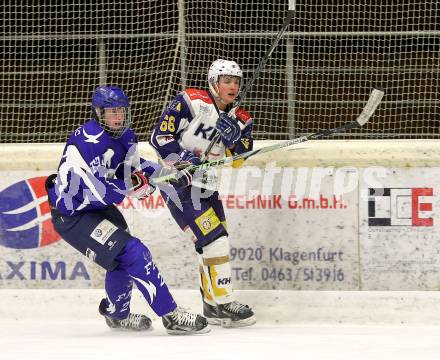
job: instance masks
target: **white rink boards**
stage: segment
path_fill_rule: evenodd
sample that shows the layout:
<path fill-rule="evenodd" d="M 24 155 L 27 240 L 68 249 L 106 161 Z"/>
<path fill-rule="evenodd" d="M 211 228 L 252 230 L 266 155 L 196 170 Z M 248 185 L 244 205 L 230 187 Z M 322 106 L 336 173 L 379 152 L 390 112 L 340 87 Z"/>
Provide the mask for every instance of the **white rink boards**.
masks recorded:
<path fill-rule="evenodd" d="M 234 284 L 237 289 L 332 290 L 437 290 L 439 286 L 438 276 L 440 244 L 438 185 L 440 181 L 440 147 L 438 141 L 363 142 L 359 141 L 325 141 L 308 143 L 249 159 L 245 168 L 237 170 L 223 168 L 219 173 L 220 192 L 226 212 L 230 234 Z M 3 229 L 1 238 L 0 287 L 5 288 L 102 288 L 103 272 L 89 260 L 78 254 L 51 232 L 47 201 L 41 187 L 45 177 L 56 168 L 63 145 L 23 146 L 1 146 L 0 179 L 1 217 Z M 133 233 L 149 246 L 168 284 L 176 289 L 194 289 L 198 287 L 196 261 L 192 243 L 186 239 L 171 217 L 160 195 L 156 193 L 146 202 L 127 199 L 120 205 Z M 141 147 L 144 156 L 153 160 L 154 155 L 149 147 Z M 22 155 L 23 161 L 14 161 Z M 28 162 L 31 156 L 37 161 Z"/>

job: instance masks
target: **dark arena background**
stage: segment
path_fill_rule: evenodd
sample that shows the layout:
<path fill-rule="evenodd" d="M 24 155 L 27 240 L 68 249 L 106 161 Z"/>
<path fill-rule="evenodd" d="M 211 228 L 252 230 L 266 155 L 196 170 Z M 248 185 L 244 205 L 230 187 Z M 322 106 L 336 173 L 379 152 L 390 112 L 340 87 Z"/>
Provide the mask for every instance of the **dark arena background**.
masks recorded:
<path fill-rule="evenodd" d="M 3 50 L 0 55 L 0 141 L 4 143 L 29 142 L 61 142 L 90 115 L 90 99 L 93 89 L 99 84 L 113 84 L 125 88 L 132 101 L 134 126 L 142 141 L 146 141 L 164 106 L 180 90 L 187 87 L 206 87 L 206 74 L 210 63 L 218 58 L 234 59 L 241 65 L 245 75 L 244 82 L 249 79 L 282 25 L 288 9 L 287 2 L 246 0 L 238 2 L 197 0 L 155 1 L 151 0 L 115 2 L 106 0 L 88 1 L 81 0 L 58 3 L 54 1 L 30 1 L 20 6 L 7 2 L 1 5 L 0 41 Z M 243 104 L 255 117 L 255 138 L 281 140 L 341 125 L 350 121 L 360 112 L 373 85 L 382 87 L 386 94 L 374 120 L 362 129 L 339 135 L 343 139 L 359 139 L 439 138 L 440 4 L 434 0 L 424 1 L 404 0 L 397 2 L 376 0 L 364 1 L 343 0 L 319 1 L 297 0 L 294 18 L 261 74 L 252 87 Z"/>

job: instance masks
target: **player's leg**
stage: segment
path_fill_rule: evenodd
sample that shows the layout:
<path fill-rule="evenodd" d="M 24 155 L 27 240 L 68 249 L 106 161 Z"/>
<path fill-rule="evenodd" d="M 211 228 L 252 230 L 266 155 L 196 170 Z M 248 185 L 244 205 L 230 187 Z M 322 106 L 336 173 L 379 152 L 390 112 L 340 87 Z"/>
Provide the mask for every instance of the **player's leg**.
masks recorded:
<path fill-rule="evenodd" d="M 119 329 L 127 329 L 139 331 L 143 330 L 147 330 L 151 328 L 151 319 L 144 315 L 132 313 L 130 310 L 130 303 L 133 283 L 126 271 L 122 269 L 117 268 L 111 271 L 107 271 L 105 280 L 106 294 L 106 298 L 102 299 L 99 306 L 99 313 L 105 317 L 106 322 L 109 327 Z"/>
<path fill-rule="evenodd" d="M 202 247 L 197 249 L 199 260 L 199 271 L 201 271 L 200 278 L 202 282 L 201 290 L 202 293 L 204 314 L 208 319 L 211 324 L 221 325 L 224 327 L 239 327 L 253 325 L 256 321 L 255 316 L 253 311 L 250 307 L 235 300 L 233 289 L 230 259 L 229 255 L 230 249 L 229 237 L 226 231 L 227 227 L 224 209 L 217 191 L 209 198 L 209 202 L 218 220 L 225 230 L 226 234 L 222 234 L 218 237 L 204 237 L 196 246 L 200 245 Z M 208 286 L 202 285 L 205 280 Z"/>
<path fill-rule="evenodd" d="M 231 280 L 231 267 L 229 257 L 229 243 L 224 211 L 216 191 L 210 198 L 200 199 L 200 209 L 195 209 L 188 193 L 180 196 L 182 209 L 171 203 L 167 204 L 173 217 L 188 237 L 194 242 L 197 253 L 198 251 L 200 288 L 203 297 L 204 313 L 211 324 L 220 324 L 225 327 L 235 327 L 251 325 L 255 323 L 255 317 L 252 309 L 234 300 L 233 290 Z"/>
<path fill-rule="evenodd" d="M 129 239 L 125 230 L 127 225 L 123 217 L 115 207 L 111 207 L 105 210 L 85 213 L 73 217 L 63 216 L 55 210 L 52 211 L 52 221 L 56 230 L 69 244 L 102 267 L 107 270 L 105 283 L 107 297 L 100 302 L 99 311 L 105 318 L 108 327 L 134 330 L 145 330 L 151 327 L 151 320 L 144 315 L 130 313 L 130 306 L 132 281 L 124 269 L 117 268 L 118 264 L 115 260 L 118 253 L 122 251 Z"/>
<path fill-rule="evenodd" d="M 113 269 L 106 272 L 105 282 L 106 298 L 101 301 L 99 308 L 101 315 L 112 314 L 106 317 L 107 322 L 110 327 L 118 327 L 119 323 L 110 320 L 121 320 L 130 318 L 130 305 L 132 292 L 133 282 L 126 270 L 118 266 Z M 119 210 L 114 207 L 111 207 L 105 211 L 105 218 L 120 229 L 127 231 L 128 229 L 128 225 Z M 149 325 L 151 325 L 150 319 L 148 319 Z"/>
<path fill-rule="evenodd" d="M 207 333 L 209 330 L 206 319 L 199 315 L 188 312 L 177 306 L 158 268 L 154 262 L 151 254 L 148 248 L 136 238 L 132 238 L 127 244 L 123 250 L 115 259 L 119 264 L 116 269 L 120 268 L 125 270 L 141 292 L 152 309 L 158 316 L 162 317 L 162 321 L 169 334 L 176 334 Z"/>
<path fill-rule="evenodd" d="M 100 307 L 100 313 L 104 315 L 109 326 L 139 330 L 148 328 L 152 322 L 144 315 L 130 314 L 129 309 L 129 303 L 131 296 L 131 282 L 134 281 L 145 298 L 157 315 L 166 318 L 178 318 L 180 322 L 174 322 L 174 328 L 168 329 L 170 333 L 182 334 L 208 332 L 206 319 L 198 315 L 184 312 L 176 306 L 175 302 L 152 259 L 149 249 L 137 239 L 124 230 L 126 226 L 125 222 L 119 221 L 114 212 L 116 208 L 109 211 L 90 212 L 74 217 L 63 217 L 53 213 L 53 221 L 55 228 L 66 241 L 107 270 L 106 283 L 107 298 L 102 301 Z"/>
<path fill-rule="evenodd" d="M 240 327 L 252 325 L 256 322 L 255 314 L 250 307 L 235 300 L 231 278 L 231 266 L 229 256 L 229 241 L 226 235 L 216 239 L 212 242 L 198 249 L 199 255 L 199 264 L 201 284 L 201 290 L 203 301 L 203 312 L 209 323 L 215 325 L 220 325 L 224 327 Z"/>

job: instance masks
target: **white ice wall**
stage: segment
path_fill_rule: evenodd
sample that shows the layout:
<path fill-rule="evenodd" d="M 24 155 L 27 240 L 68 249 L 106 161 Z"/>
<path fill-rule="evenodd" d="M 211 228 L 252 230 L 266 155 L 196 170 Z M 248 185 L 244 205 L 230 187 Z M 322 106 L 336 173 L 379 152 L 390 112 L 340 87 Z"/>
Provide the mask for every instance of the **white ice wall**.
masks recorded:
<path fill-rule="evenodd" d="M 440 286 L 440 242 L 438 185 L 440 181 L 440 140 L 372 141 L 315 141 L 257 156 L 248 160 L 246 167 L 240 170 L 223 169 L 220 173 L 220 183 L 231 237 L 233 264 L 233 278 L 236 288 L 250 290 L 260 289 L 311 290 L 438 290 Z M 40 245 L 27 249 L 23 248 L 26 239 L 22 239 L 19 248 L 0 246 L 0 288 L 101 288 L 103 271 L 73 250 L 63 240 L 44 246 Z M 149 203 L 124 201 L 121 208 L 134 234 L 148 244 L 167 281 L 173 288 L 190 289 L 197 288 L 196 259 L 192 244 L 186 240 L 170 216 L 159 195 L 155 194 Z M 0 145 L 0 200 L 4 203 L 18 201 L 19 195 L 6 189 L 17 183 L 45 176 L 55 171 L 63 149 L 63 144 Z M 140 151 L 145 158 L 155 160 L 155 154 L 147 144 L 141 144 Z M 371 225 L 372 219 L 385 219 L 390 221 L 390 226 Z M 387 190 L 386 194 L 368 194 L 370 188 Z M 39 207 L 45 198 L 41 198 L 34 201 Z M 258 142 L 257 147 L 266 146 L 270 142 Z M 342 185 L 343 194 L 337 194 Z"/>
<path fill-rule="evenodd" d="M 376 165 L 392 167 L 428 167 L 440 165 L 440 140 L 349 140 L 345 141 L 325 140 L 309 141 L 299 145 L 260 155 L 248 160 L 248 165 L 262 166 L 271 161 L 277 161 L 278 166 L 334 166 L 338 167 L 347 166 L 358 166 L 362 167 Z M 0 170 L 4 171 L 13 170 L 51 170 L 56 169 L 65 144 L 0 144 Z M 145 158 L 154 160 L 155 156 L 153 149 L 146 143 L 141 143 L 139 148 L 141 153 Z M 275 143 L 272 141 L 256 141 L 255 148 L 266 146 Z"/>

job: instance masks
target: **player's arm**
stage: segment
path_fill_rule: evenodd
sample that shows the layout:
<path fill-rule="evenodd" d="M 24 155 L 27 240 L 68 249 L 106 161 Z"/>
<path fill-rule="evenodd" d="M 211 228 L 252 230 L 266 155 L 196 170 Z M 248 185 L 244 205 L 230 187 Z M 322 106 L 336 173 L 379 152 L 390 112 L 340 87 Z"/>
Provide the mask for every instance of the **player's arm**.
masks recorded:
<path fill-rule="evenodd" d="M 124 180 L 118 179 L 108 179 L 102 176 L 99 176 L 99 174 L 95 174 L 95 178 L 93 181 L 94 185 L 101 184 L 105 187 L 105 191 L 103 193 L 103 199 L 104 203 L 108 205 L 115 204 L 122 202 L 124 198 L 130 189 Z"/>
<path fill-rule="evenodd" d="M 71 143 L 66 146 L 64 155 L 59 167 L 57 179 L 58 184 L 57 203 L 61 201 L 65 202 L 67 210 L 74 210 L 90 203 L 100 204 L 102 206 L 106 206 L 115 203 L 119 203 L 123 200 L 124 196 L 122 189 L 126 189 L 123 180 L 113 179 L 106 179 L 104 169 L 97 168 L 93 169 L 89 166 L 90 160 L 93 159 L 93 154 L 83 149 L 76 143 Z"/>
<path fill-rule="evenodd" d="M 140 170 L 136 169 L 130 173 L 128 177 L 124 179 L 113 178 L 112 180 L 97 176 L 97 179 L 105 185 L 106 191 L 105 201 L 110 204 L 115 203 L 119 203 L 123 200 L 125 196 L 134 197 L 138 199 L 142 199 L 147 197 L 155 191 L 156 187 L 151 184 L 150 178 L 154 172 L 159 168 L 158 164 L 147 161 L 145 161 L 144 168 Z"/>
<path fill-rule="evenodd" d="M 155 127 L 149 142 L 160 156 L 161 158 L 165 160 L 170 157 L 171 154 L 180 154 L 182 150 L 178 142 L 181 134 L 193 118 L 192 112 L 190 106 L 185 99 L 184 94 L 182 93 L 175 97 L 173 101 L 171 101 L 165 109 Z"/>
<path fill-rule="evenodd" d="M 155 162 L 143 159 L 136 150 L 136 152 L 132 158 L 134 162 L 130 165 L 133 170 L 131 174 L 131 179 L 133 187 L 127 195 L 138 198 L 144 198 L 149 196 L 155 191 L 156 187 L 154 184 L 154 178 L 162 176 L 172 172 L 176 174 L 176 179 L 173 183 L 174 186 L 179 187 L 184 187 L 190 185 L 192 180 L 192 175 L 184 169 L 181 171 L 165 167 Z M 136 147 L 137 149 L 137 142 Z"/>

